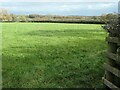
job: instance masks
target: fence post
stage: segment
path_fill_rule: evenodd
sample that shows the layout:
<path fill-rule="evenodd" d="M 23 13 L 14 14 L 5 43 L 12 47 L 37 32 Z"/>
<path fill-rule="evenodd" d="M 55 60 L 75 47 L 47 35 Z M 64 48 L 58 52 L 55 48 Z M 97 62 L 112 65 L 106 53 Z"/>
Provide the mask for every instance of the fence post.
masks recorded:
<path fill-rule="evenodd" d="M 109 33 L 109 35 L 106 39 L 106 40 L 108 43 L 108 50 L 106 56 L 107 54 L 107 59 L 108 59 L 104 65 L 105 71 L 105 75 L 103 79 L 103 82 L 106 87 L 107 90 L 115 89 L 116 90 L 120 90 L 120 36 L 117 36 L 113 33 Z"/>

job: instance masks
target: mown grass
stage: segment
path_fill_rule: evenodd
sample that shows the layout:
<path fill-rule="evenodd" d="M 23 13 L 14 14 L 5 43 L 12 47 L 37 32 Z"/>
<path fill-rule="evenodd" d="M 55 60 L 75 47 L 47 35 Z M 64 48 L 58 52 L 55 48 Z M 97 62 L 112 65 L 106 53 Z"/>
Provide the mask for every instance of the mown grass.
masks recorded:
<path fill-rule="evenodd" d="M 4 23 L 2 24 L 3 28 L 3 49 L 2 53 L 3 57 L 3 88 L 7 88 L 11 87 L 18 88 L 18 87 L 23 88 L 27 87 L 28 88 L 37 88 L 42 87 L 51 88 L 67 88 L 65 87 L 72 88 L 101 88 L 102 86 L 102 79 L 101 79 L 104 73 L 104 71 L 102 65 L 104 63 L 105 59 L 104 53 L 106 49 L 106 45 L 105 40 L 106 34 L 102 28 L 101 29 L 101 25 L 87 24 L 63 24 L 55 23 L 57 24 L 51 23 Z"/>

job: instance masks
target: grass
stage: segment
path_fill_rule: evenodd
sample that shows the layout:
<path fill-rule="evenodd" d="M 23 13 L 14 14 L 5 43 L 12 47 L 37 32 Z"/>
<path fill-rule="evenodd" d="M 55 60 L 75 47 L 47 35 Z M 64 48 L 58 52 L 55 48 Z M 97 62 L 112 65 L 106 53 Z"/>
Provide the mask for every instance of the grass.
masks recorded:
<path fill-rule="evenodd" d="M 105 31 L 101 28 L 101 25 L 89 24 L 63 24 L 55 23 L 57 24 L 51 23 L 4 23 L 2 24 L 3 28 L 3 49 L 2 53 L 3 59 L 3 88 L 8 88 L 12 87 L 17 88 L 26 88 L 24 87 L 31 88 L 38 88 L 40 87 L 53 88 L 101 88 L 102 86 L 102 77 L 104 73 L 103 67 L 102 66 L 105 60 L 105 58 L 104 53 L 107 47 L 104 38 L 105 40 L 106 35 Z"/>

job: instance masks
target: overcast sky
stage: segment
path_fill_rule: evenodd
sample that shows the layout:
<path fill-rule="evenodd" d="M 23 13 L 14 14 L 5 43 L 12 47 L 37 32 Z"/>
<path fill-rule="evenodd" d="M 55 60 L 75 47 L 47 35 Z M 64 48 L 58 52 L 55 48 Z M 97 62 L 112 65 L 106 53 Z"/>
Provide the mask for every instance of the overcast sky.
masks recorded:
<path fill-rule="evenodd" d="M 118 2 L 115 2 L 115 0 L 114 1 L 113 3 L 112 0 L 110 1 L 112 2 L 109 2 L 106 0 L 106 3 L 105 0 L 103 1 L 105 2 L 91 2 L 90 1 L 91 0 L 87 0 L 86 1 L 86 2 L 78 2 L 77 0 L 72 0 L 68 2 L 67 0 L 63 2 L 58 1 L 56 0 L 57 1 L 54 0 L 54 2 L 50 2 L 50 0 L 46 0 L 43 2 L 39 0 L 40 1 L 31 0 L 27 1 L 29 0 L 24 1 L 20 0 L 13 1 L 15 0 L 0 0 L 2 2 L 0 6 L 0 8 L 2 8 L 7 9 L 10 13 L 19 14 L 41 14 L 58 15 L 77 15 L 88 16 L 99 15 L 109 13 L 118 12 Z M 88 3 L 87 1 L 89 1 Z"/>

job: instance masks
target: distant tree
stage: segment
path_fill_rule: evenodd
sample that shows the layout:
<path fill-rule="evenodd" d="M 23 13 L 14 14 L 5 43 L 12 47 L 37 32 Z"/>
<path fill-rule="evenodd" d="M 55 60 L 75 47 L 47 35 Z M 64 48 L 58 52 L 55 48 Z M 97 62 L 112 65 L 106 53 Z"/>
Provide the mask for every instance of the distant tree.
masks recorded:
<path fill-rule="evenodd" d="M 97 20 L 97 17 L 96 16 L 92 16 L 93 21 L 94 20 Z"/>
<path fill-rule="evenodd" d="M 108 21 L 117 17 L 117 14 L 115 13 L 111 13 L 109 14 L 105 14 L 101 16 L 101 20 L 105 22 L 105 23 L 110 22 Z"/>
<path fill-rule="evenodd" d="M 19 15 L 18 18 L 19 16 L 19 21 L 22 21 L 26 22 L 27 21 L 27 17 L 24 15 Z"/>
<path fill-rule="evenodd" d="M 0 21 L 12 21 L 12 17 L 11 16 L 6 9 L 0 9 Z"/>
<path fill-rule="evenodd" d="M 0 19 L 1 21 L 5 21 L 6 19 L 6 17 L 8 13 L 6 9 L 0 9 Z"/>
<path fill-rule="evenodd" d="M 40 16 L 41 15 L 35 14 L 31 14 L 30 13 L 29 18 L 36 18 Z"/>
<path fill-rule="evenodd" d="M 11 14 L 12 21 L 15 22 L 17 21 L 17 16 L 13 14 Z"/>

